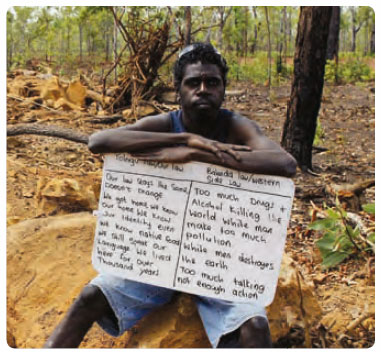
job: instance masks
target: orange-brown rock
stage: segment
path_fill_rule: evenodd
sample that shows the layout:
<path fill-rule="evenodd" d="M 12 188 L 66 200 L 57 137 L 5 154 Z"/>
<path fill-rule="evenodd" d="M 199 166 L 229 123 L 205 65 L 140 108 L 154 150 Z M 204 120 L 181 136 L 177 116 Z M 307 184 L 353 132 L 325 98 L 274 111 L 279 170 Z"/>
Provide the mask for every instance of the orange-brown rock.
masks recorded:
<path fill-rule="evenodd" d="M 45 218 L 22 221 L 8 227 L 7 242 L 7 334 L 10 345 L 20 348 L 40 348 L 83 287 L 96 273 L 91 264 L 91 254 L 96 218 L 89 213 L 83 212 Z M 86 336 L 80 347 L 86 348 L 127 347 L 151 348 L 210 347 L 199 317 L 190 295 L 178 293 L 172 302 L 143 319 L 135 328 L 118 338 L 112 338 L 105 333 L 95 324 Z M 267 309 L 274 341 L 286 334 L 292 326 L 310 324 L 315 320 L 320 318 L 320 309 L 309 286 L 298 274 L 298 270 L 289 257 L 285 256 L 283 263 L 276 297 L 273 304 Z"/>
<path fill-rule="evenodd" d="M 81 209 L 82 210 L 94 210 L 98 208 L 98 203 L 92 185 L 88 185 L 81 183 L 74 179 L 66 178 L 59 179 L 59 178 L 50 179 L 43 177 L 41 177 L 37 185 L 37 201 L 36 208 L 39 214 L 53 214 L 66 213 L 71 210 Z"/>

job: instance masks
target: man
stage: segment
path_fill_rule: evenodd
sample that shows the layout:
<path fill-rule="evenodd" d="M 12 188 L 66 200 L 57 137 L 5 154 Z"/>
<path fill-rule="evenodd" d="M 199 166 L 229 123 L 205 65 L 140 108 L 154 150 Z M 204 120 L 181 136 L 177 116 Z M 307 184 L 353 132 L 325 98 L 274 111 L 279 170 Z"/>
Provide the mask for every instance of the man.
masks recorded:
<path fill-rule="evenodd" d="M 198 161 L 221 165 L 242 171 L 291 177 L 295 172 L 296 163 L 293 157 L 263 135 L 256 123 L 230 111 L 220 108 L 224 99 L 226 83 L 227 65 L 222 56 L 209 44 L 196 43 L 185 48 L 180 54 L 174 68 L 175 84 L 178 93 L 181 110 L 156 116 L 147 117 L 132 125 L 103 131 L 93 134 L 89 140 L 89 149 L 95 153 L 108 153 L 127 152 L 140 159 L 179 163 L 191 161 Z M 174 291 L 167 289 L 101 274 L 91 281 L 83 290 L 46 343 L 44 347 L 75 347 L 79 345 L 86 333 L 96 320 L 109 334 L 117 336 L 132 327 L 144 316 L 155 308 L 170 301 Z M 237 303 L 198 296 L 194 296 L 204 326 L 213 347 L 271 347 L 270 331 L 264 307 L 259 307 L 252 303 Z"/>

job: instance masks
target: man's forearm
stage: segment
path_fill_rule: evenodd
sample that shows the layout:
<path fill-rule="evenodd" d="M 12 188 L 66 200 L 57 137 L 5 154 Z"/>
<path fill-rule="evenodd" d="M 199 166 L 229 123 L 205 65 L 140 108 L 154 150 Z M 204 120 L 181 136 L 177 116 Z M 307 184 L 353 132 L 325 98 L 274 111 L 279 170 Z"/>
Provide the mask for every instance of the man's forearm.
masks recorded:
<path fill-rule="evenodd" d="M 88 144 L 89 149 L 94 153 L 106 153 L 127 152 L 131 152 L 153 148 L 162 147 L 173 146 L 177 144 L 186 144 L 188 139 L 188 133 L 173 133 L 151 132 L 142 131 L 122 130 L 115 129 L 113 130 L 106 130 L 95 133 L 90 136 Z"/>
<path fill-rule="evenodd" d="M 281 151 L 266 150 L 252 151 L 239 151 L 240 160 L 236 160 L 234 157 L 227 153 L 223 153 L 223 159 L 219 158 L 214 154 L 203 150 L 195 150 L 192 154 L 192 160 L 214 164 L 231 168 L 237 170 L 252 173 L 264 174 L 291 177 L 296 173 L 296 160 L 288 153 Z"/>

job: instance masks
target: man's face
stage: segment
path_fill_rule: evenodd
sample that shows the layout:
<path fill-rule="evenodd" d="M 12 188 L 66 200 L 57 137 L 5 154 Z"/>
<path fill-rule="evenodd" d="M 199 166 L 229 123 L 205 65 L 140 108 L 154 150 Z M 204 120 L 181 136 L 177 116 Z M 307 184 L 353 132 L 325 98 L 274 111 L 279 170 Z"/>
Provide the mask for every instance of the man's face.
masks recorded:
<path fill-rule="evenodd" d="M 211 116 L 215 115 L 222 104 L 224 97 L 225 88 L 219 67 L 213 64 L 203 64 L 200 62 L 197 63 L 186 65 L 183 78 L 181 83 L 179 92 L 180 96 L 182 108 L 190 118 L 202 119 L 203 115 Z"/>

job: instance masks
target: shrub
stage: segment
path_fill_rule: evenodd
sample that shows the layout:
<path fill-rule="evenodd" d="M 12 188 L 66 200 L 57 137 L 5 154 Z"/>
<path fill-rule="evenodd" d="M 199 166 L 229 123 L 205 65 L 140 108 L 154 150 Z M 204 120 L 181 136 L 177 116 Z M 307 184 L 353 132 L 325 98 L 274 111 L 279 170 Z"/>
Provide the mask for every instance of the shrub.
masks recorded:
<path fill-rule="evenodd" d="M 309 225 L 309 229 L 311 229 L 322 233 L 322 237 L 316 241 L 316 244 L 323 260 L 322 265 L 327 268 L 335 266 L 339 264 L 353 254 L 359 253 L 363 250 L 369 250 L 370 246 L 359 241 L 360 230 L 357 224 L 354 228 L 349 222 L 348 214 L 342 207 L 338 200 L 336 200 L 336 207 L 326 208 L 325 213 L 326 215 L 324 219 L 320 219 L 315 221 Z M 375 214 L 374 204 L 363 205 L 363 209 L 370 214 Z M 375 236 L 373 231 L 367 235 L 367 241 L 374 244 L 375 242 Z"/>

